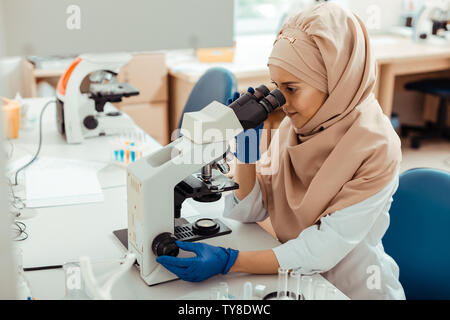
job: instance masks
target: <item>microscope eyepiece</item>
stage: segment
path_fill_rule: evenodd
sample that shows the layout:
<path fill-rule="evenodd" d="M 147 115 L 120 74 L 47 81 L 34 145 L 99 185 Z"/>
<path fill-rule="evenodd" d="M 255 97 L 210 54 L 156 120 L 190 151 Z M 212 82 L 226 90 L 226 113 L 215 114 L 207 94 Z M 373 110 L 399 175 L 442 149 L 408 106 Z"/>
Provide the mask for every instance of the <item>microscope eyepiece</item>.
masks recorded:
<path fill-rule="evenodd" d="M 286 103 L 286 100 L 280 90 L 276 89 L 275 89 L 270 92 L 270 93 L 266 98 L 271 102 L 274 107 L 275 108 L 276 108 L 280 107 Z M 275 105 L 278 104 L 277 106 Z"/>
<path fill-rule="evenodd" d="M 266 96 L 262 99 L 261 99 L 260 103 L 264 106 L 267 112 L 270 113 L 276 109 L 276 108 L 280 107 L 286 103 L 286 101 L 284 97 L 281 92 L 277 89 L 274 89 Z"/>
<path fill-rule="evenodd" d="M 232 108 L 244 129 L 256 128 L 265 120 L 267 119 L 269 113 L 282 106 L 286 103 L 285 98 L 279 90 L 275 89 L 270 92 L 266 86 L 260 85 L 253 93 L 247 92 L 228 106 Z"/>
<path fill-rule="evenodd" d="M 270 94 L 270 90 L 264 85 L 260 85 L 260 86 L 256 88 L 254 94 L 258 101 L 260 100 L 269 94 Z"/>

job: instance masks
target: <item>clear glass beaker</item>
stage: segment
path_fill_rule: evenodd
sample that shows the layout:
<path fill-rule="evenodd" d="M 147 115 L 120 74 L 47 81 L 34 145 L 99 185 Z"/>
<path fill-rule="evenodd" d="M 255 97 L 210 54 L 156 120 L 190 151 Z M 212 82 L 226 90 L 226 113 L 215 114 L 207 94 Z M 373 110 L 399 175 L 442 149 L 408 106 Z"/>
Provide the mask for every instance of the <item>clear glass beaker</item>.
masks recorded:
<path fill-rule="evenodd" d="M 316 280 L 314 284 L 314 300 L 325 300 L 328 298 L 326 297 L 328 286 L 326 282 L 322 280 Z"/>
<path fill-rule="evenodd" d="M 303 293 L 304 299 L 311 300 L 313 299 L 314 288 L 313 277 L 309 275 L 305 275 L 301 276 L 301 289 Z"/>

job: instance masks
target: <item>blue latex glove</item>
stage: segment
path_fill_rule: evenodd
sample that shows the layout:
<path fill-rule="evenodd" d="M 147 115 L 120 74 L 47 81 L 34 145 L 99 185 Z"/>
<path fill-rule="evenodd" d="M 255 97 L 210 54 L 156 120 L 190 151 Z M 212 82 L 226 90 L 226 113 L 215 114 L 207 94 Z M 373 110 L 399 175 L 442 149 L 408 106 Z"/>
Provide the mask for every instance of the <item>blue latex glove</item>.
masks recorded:
<path fill-rule="evenodd" d="M 234 154 L 237 159 L 242 162 L 247 163 L 254 163 L 260 159 L 260 139 L 262 130 L 264 123 L 261 123 L 257 128 L 244 130 L 244 131 L 235 137 L 236 143 L 236 151 Z M 240 97 L 240 95 L 238 92 L 234 92 L 233 98 L 228 100 L 228 105 L 229 105 Z M 251 87 L 249 87 L 247 92 L 254 93 L 254 89 Z"/>
<path fill-rule="evenodd" d="M 204 243 L 175 241 L 180 249 L 196 253 L 196 257 L 180 258 L 169 256 L 160 256 L 155 260 L 167 269 L 185 281 L 198 282 L 220 273 L 224 274 L 228 273 L 229 269 L 233 266 L 237 258 L 239 251 L 230 248 L 226 249 L 222 247 L 212 246 Z"/>

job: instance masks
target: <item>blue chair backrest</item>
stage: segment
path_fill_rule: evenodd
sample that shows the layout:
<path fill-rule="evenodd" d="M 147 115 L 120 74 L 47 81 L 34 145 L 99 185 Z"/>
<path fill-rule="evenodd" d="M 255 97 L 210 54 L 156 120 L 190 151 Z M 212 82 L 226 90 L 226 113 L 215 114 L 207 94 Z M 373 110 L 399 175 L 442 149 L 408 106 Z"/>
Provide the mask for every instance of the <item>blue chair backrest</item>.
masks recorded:
<path fill-rule="evenodd" d="M 218 68 L 211 68 L 204 73 L 195 85 L 190 94 L 182 114 L 180 118 L 178 128 L 180 129 L 181 127 L 183 116 L 185 112 L 194 112 L 202 109 L 214 100 L 224 104 L 226 104 L 228 99 L 232 98 L 232 96 L 237 87 L 235 77 L 231 72 L 226 69 L 217 67 Z"/>
<path fill-rule="evenodd" d="M 400 177 L 398 190 L 393 197 L 393 201 L 390 211 L 390 225 L 383 239 L 383 243 L 386 253 L 393 257 L 400 269 L 400 281 L 404 289 L 407 299 L 450 299 L 450 173 L 436 169 L 418 168 L 404 172 Z"/>

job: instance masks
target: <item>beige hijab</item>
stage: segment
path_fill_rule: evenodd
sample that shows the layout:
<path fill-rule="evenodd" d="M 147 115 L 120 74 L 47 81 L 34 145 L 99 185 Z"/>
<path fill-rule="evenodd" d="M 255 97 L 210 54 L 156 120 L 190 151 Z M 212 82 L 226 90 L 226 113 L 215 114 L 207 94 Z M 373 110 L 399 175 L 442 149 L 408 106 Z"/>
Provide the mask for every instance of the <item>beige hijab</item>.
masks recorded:
<path fill-rule="evenodd" d="M 352 13 L 332 3 L 322 3 L 291 18 L 282 28 L 274 45 L 268 64 L 279 66 L 314 87 L 329 94 L 328 98 L 314 116 L 300 129 L 293 128 L 287 116 L 282 122 L 267 151 L 262 156 L 257 177 L 261 187 L 264 203 L 269 212 L 273 228 L 279 240 L 285 242 L 296 237 L 306 228 L 318 222 L 321 217 L 360 202 L 382 190 L 397 174 L 401 157 L 400 141 L 389 120 L 383 113 L 373 93 L 376 77 L 376 64 L 371 51 L 368 35 L 363 23 Z"/>

